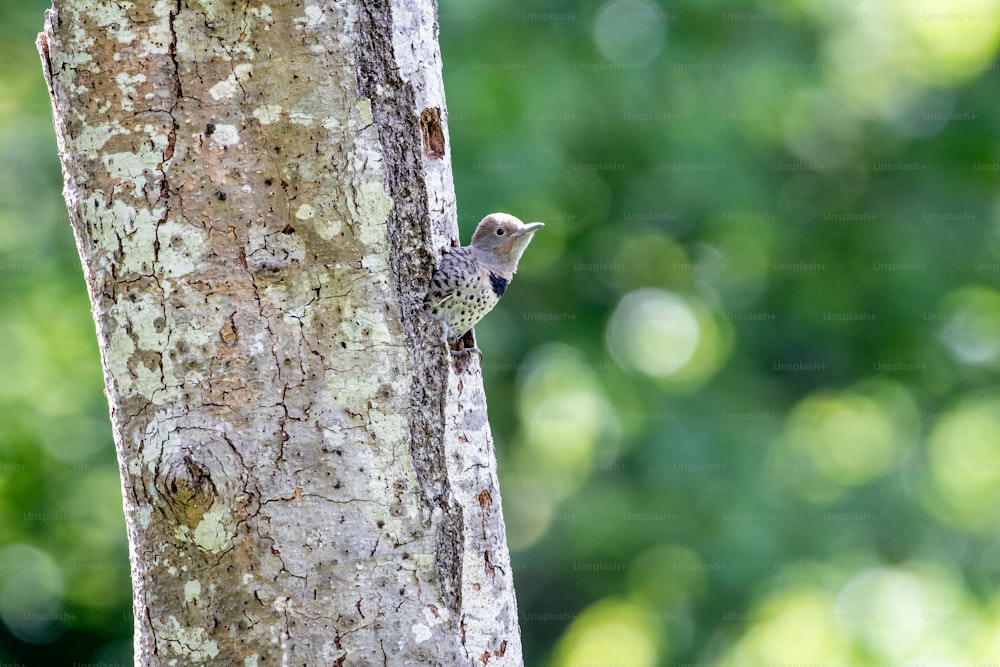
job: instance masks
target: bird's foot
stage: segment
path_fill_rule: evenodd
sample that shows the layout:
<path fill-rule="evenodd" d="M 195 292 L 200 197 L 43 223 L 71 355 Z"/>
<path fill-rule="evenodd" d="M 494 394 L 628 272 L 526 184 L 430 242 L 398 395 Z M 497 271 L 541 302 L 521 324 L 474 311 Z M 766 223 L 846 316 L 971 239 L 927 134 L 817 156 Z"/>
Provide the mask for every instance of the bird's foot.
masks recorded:
<path fill-rule="evenodd" d="M 474 353 L 478 355 L 480 362 L 482 362 L 483 356 L 481 350 L 477 347 L 472 347 L 470 348 L 464 348 L 457 350 L 449 349 L 450 354 L 457 357 L 466 355 L 470 353 Z"/>

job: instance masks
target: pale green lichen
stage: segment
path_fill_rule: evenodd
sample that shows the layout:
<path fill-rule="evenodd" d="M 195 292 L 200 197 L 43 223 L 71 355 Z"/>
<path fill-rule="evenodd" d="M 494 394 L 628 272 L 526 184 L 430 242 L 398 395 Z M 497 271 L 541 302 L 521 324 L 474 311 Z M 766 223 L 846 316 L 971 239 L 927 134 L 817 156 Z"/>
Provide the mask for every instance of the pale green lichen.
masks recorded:
<path fill-rule="evenodd" d="M 248 63 L 242 63 L 235 66 L 233 72 L 225 79 L 220 81 L 209 88 L 209 93 L 214 99 L 219 100 L 229 99 L 235 96 L 240 89 L 239 82 L 247 80 L 251 76 L 253 69 L 253 65 Z"/>
<path fill-rule="evenodd" d="M 175 277 L 185 275 L 195 270 L 197 262 L 208 248 L 209 234 L 205 229 L 178 220 L 168 219 L 160 225 L 158 235 L 160 240 L 159 265 L 164 276 Z"/>
<path fill-rule="evenodd" d="M 426 625 L 422 623 L 416 623 L 411 626 L 411 632 L 413 635 L 415 640 L 418 644 L 431 639 L 432 635 L 430 628 Z"/>
<path fill-rule="evenodd" d="M 148 25 L 146 38 L 141 43 L 141 47 L 136 54 L 139 58 L 151 55 L 165 55 L 170 52 L 172 45 L 176 44 L 172 30 L 171 22 L 169 18 L 176 10 L 177 6 L 175 0 L 158 0 L 153 7 L 154 14 L 162 20 Z"/>
<path fill-rule="evenodd" d="M 121 105 L 123 110 L 131 111 L 135 109 L 133 100 L 137 93 L 137 88 L 132 84 L 143 83 L 147 80 L 145 74 L 141 73 L 131 75 L 126 72 L 121 72 L 114 77 L 121 93 Z"/>
<path fill-rule="evenodd" d="M 334 220 L 321 218 L 314 219 L 313 226 L 317 234 L 324 240 L 329 240 L 341 232 L 343 225 L 342 220 Z"/>
<path fill-rule="evenodd" d="M 252 112 L 252 116 L 258 120 L 263 125 L 268 125 L 276 122 L 280 119 L 283 108 L 281 105 L 275 104 L 271 105 L 262 105 L 255 108 Z"/>
<path fill-rule="evenodd" d="M 240 136 L 237 127 L 231 124 L 217 124 L 211 138 L 214 142 L 224 147 L 235 145 L 240 142 Z"/>
<path fill-rule="evenodd" d="M 311 219 L 315 217 L 315 210 L 313 206 L 307 203 L 299 206 L 295 213 L 295 217 L 300 220 L 307 220 Z"/>
<path fill-rule="evenodd" d="M 364 221 L 358 230 L 358 239 L 363 243 L 373 249 L 380 247 L 386 242 L 387 229 L 385 225 L 394 202 L 386 193 L 384 183 L 380 180 L 368 180 L 359 184 L 348 199 L 348 204 L 352 209 L 356 219 Z"/>
<path fill-rule="evenodd" d="M 214 99 L 219 100 L 228 99 L 234 96 L 238 88 L 235 76 L 231 73 L 227 78 L 218 82 L 209 88 L 209 93 Z"/>
<path fill-rule="evenodd" d="M 262 4 L 258 7 L 251 7 L 248 11 L 249 15 L 263 20 L 268 23 L 273 22 L 273 12 L 270 6 Z M 269 26 L 265 26 L 265 30 L 269 28 Z"/>
<path fill-rule="evenodd" d="M 201 590 L 201 583 L 197 580 L 193 580 L 185 583 L 184 590 L 184 595 L 185 603 L 189 604 L 193 602 L 196 603 L 200 600 Z"/>
<path fill-rule="evenodd" d="M 193 541 L 202 549 L 210 553 L 218 553 L 227 545 L 230 539 L 230 533 L 229 526 L 232 522 L 232 515 L 227 506 L 217 502 L 203 515 L 193 534 Z"/>
<path fill-rule="evenodd" d="M 127 134 L 130 132 L 123 128 L 117 120 L 114 121 L 84 126 L 75 141 L 75 146 L 76 150 L 86 153 L 93 153 L 99 150 L 113 137 L 120 134 Z M 104 108 L 101 113 L 106 112 L 109 108 Z"/>
<path fill-rule="evenodd" d="M 292 123 L 305 126 L 312 126 L 315 121 L 314 117 L 310 114 L 298 110 L 294 110 L 289 113 L 289 121 Z"/>
<path fill-rule="evenodd" d="M 208 638 L 204 628 L 190 628 L 181 624 L 176 617 L 171 615 L 165 623 L 153 617 L 152 621 L 157 637 L 168 643 L 173 654 L 192 662 L 204 662 L 216 658 L 219 654 L 218 642 Z"/>
<path fill-rule="evenodd" d="M 305 7 L 305 16 L 293 19 L 297 29 L 308 28 L 313 28 L 325 22 L 326 18 L 321 7 L 317 5 L 307 4 Z"/>
<path fill-rule="evenodd" d="M 108 373 L 115 381 L 118 393 L 126 396 L 132 394 L 133 378 L 128 369 L 128 362 L 137 347 L 123 326 L 120 326 L 108 336 L 105 352 L 105 363 L 108 368 Z"/>
<path fill-rule="evenodd" d="M 143 198 L 145 187 L 156 172 L 156 168 L 163 160 L 163 154 L 168 144 L 168 136 L 150 133 L 147 140 L 142 142 L 139 152 L 106 153 L 100 156 L 110 177 L 122 181 L 130 182 L 133 186 L 133 195 L 137 198 Z"/>
<path fill-rule="evenodd" d="M 362 126 L 368 126 L 373 123 L 374 119 L 372 108 L 371 100 L 367 98 L 362 98 L 357 101 L 355 107 L 360 117 L 359 121 Z"/>
<path fill-rule="evenodd" d="M 394 340 L 387 327 L 384 312 L 380 309 L 354 308 L 349 302 L 342 305 L 343 311 L 343 318 L 339 327 L 348 340 L 363 341 L 367 344 L 386 343 L 393 343 Z"/>
<path fill-rule="evenodd" d="M 100 248 L 115 248 L 120 245 L 122 250 L 120 262 L 116 268 L 121 273 L 149 274 L 152 270 L 154 262 L 154 245 L 156 238 L 156 224 L 163 216 L 165 209 L 161 208 L 149 209 L 135 209 L 118 197 L 112 203 L 111 208 L 100 208 L 94 212 L 89 206 L 87 213 L 99 239 Z M 102 269 L 110 270 L 113 258 L 107 256 L 100 259 Z"/>
<path fill-rule="evenodd" d="M 111 3 L 97 3 L 87 7 L 87 16 L 97 25 L 109 33 L 114 35 L 117 41 L 124 44 L 131 44 L 136 37 L 132 29 L 129 13 L 135 4 L 123 1 Z"/>

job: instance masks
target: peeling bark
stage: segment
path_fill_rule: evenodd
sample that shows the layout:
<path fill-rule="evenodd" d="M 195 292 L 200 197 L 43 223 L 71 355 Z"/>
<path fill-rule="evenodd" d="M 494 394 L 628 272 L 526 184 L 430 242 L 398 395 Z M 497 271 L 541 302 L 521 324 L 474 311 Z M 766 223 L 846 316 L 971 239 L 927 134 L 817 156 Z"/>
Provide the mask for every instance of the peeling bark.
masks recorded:
<path fill-rule="evenodd" d="M 434 5 L 428 2 L 261 2 L 56 0 L 38 43 L 52 100 L 69 211 L 94 312 L 122 480 L 133 570 L 136 664 L 345 665 L 521 665 L 521 646 L 482 378 L 475 359 L 453 361 L 438 343 L 441 327 L 421 306 L 437 255 L 457 233 Z"/>

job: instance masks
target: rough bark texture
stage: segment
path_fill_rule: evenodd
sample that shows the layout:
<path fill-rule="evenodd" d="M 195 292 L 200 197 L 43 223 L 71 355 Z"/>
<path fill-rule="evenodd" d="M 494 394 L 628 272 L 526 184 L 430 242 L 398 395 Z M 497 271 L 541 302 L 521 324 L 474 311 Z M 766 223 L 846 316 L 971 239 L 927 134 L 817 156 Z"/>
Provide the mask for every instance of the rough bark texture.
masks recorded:
<path fill-rule="evenodd" d="M 64 0 L 55 2 L 38 43 L 53 101 L 69 211 L 93 305 L 123 483 L 134 587 L 136 662 L 143 665 L 519 665 L 522 652 L 481 375 L 475 360 L 452 362 L 437 342 L 442 329 L 420 305 L 438 252 L 457 234 L 434 6 L 428 2 L 270 2 Z"/>

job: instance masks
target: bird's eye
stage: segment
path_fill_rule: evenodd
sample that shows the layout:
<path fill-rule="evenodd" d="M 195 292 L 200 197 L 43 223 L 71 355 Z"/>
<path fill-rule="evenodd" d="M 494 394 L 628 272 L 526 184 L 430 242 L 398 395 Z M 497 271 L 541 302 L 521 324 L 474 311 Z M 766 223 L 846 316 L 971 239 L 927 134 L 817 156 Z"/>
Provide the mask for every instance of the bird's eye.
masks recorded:
<path fill-rule="evenodd" d="M 499 237 L 500 236 L 504 235 L 505 231 L 501 228 L 496 229 L 496 233 Z"/>

